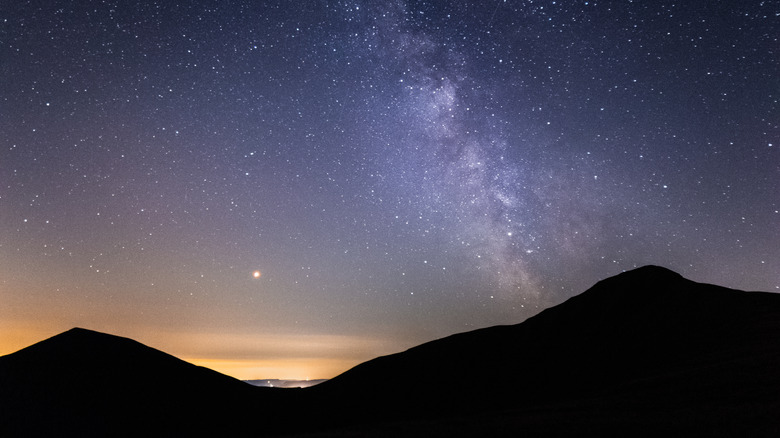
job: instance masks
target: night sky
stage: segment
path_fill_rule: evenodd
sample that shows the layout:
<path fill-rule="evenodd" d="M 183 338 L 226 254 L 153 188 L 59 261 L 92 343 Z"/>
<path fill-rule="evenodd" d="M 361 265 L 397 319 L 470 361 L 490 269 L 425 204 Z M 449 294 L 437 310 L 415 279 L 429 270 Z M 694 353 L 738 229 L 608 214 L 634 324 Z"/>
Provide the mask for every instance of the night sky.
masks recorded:
<path fill-rule="evenodd" d="M 780 291 L 780 3 L 773 1 L 497 1 L 189 1 L 6 1 L 0 13 L 0 355 L 76 326 L 128 336 L 177 356 L 241 378 L 330 378 L 357 363 L 447 335 L 490 325 L 516 323 L 585 290 L 596 281 L 640 265 L 657 263 L 698 281 L 751 290 Z"/>

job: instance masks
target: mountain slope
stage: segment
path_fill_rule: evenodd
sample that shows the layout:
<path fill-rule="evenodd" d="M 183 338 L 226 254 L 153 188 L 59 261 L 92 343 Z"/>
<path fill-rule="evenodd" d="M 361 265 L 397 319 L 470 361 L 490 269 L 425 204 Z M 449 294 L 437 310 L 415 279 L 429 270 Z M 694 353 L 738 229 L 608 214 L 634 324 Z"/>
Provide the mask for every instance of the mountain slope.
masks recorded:
<path fill-rule="evenodd" d="M 0 435 L 7 436 L 94 436 L 182 434 L 195 431 L 199 433 L 242 430 L 241 421 L 263 409 L 265 391 L 211 370 L 193 365 L 129 339 L 78 328 L 74 328 L 0 359 Z"/>
<path fill-rule="evenodd" d="M 570 419 L 600 404 L 600 412 L 614 411 L 616 416 L 634 418 L 628 424 L 643 425 L 660 412 L 683 413 L 698 423 L 677 424 L 677 428 L 698 428 L 709 413 L 729 412 L 731 417 L 710 418 L 712 430 L 738 426 L 744 419 L 767 429 L 780 424 L 780 295 L 738 291 L 690 281 L 664 268 L 648 266 L 601 281 L 584 293 L 516 325 L 493 327 L 456 335 L 415 347 L 405 352 L 371 360 L 311 390 L 324 399 L 338 398 L 355 401 L 348 409 L 368 422 L 400 418 L 415 419 L 458 416 L 509 410 L 519 413 L 564 405 L 573 410 Z M 551 417 L 550 423 L 559 423 L 560 418 Z M 425 382 L 412 387 L 407 382 Z M 605 417 L 605 428 L 613 420 Z"/>

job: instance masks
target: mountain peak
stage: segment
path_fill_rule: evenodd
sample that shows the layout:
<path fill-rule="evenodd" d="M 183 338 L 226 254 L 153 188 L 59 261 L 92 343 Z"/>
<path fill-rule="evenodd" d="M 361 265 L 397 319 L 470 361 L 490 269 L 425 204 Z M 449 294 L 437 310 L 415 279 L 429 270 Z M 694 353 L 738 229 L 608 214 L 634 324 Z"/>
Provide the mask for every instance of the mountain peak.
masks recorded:
<path fill-rule="evenodd" d="M 598 282 L 590 289 L 596 289 L 607 285 L 614 287 L 622 285 L 629 286 L 635 290 L 658 290 L 655 288 L 670 286 L 681 281 L 688 281 L 680 274 L 667 268 L 655 265 L 646 265 L 641 267 L 626 271 Z"/>
<path fill-rule="evenodd" d="M 600 281 L 584 292 L 571 298 L 559 305 L 548 309 L 529 319 L 534 324 L 551 318 L 555 320 L 562 318 L 569 321 L 574 321 L 592 331 L 599 330 L 608 331 L 615 327 L 631 328 L 638 330 L 653 326 L 657 330 L 675 327 L 705 325 L 724 318 L 731 318 L 735 313 L 752 309 L 751 301 L 744 292 L 708 284 L 694 282 L 671 270 L 660 266 L 648 265 L 618 274 Z M 646 336 L 653 337 L 649 331 Z"/>
<path fill-rule="evenodd" d="M 645 265 L 634 269 L 629 270 L 617 275 L 616 277 L 626 276 L 627 277 L 631 277 L 635 280 L 644 279 L 651 279 L 655 280 L 664 279 L 679 279 L 684 278 L 680 274 L 670 269 L 656 265 Z"/>
<path fill-rule="evenodd" d="M 104 333 L 80 327 L 74 327 L 62 333 L 83 334 L 100 334 L 102 335 L 106 333 Z"/>
<path fill-rule="evenodd" d="M 665 302 L 678 298 L 683 298 L 699 288 L 692 286 L 699 284 L 686 279 L 678 273 L 664 267 L 653 265 L 646 265 L 602 280 L 581 294 L 570 298 L 566 303 L 577 303 L 583 301 L 588 301 L 590 306 L 597 306 L 601 305 L 612 306 L 618 303 L 622 306 L 627 302 L 633 302 L 637 305 L 650 305 L 657 302 Z"/>
<path fill-rule="evenodd" d="M 64 339 L 75 340 L 79 339 L 90 340 L 100 340 L 107 341 L 109 340 L 118 341 L 122 340 L 135 342 L 132 339 L 120 336 L 80 327 L 74 327 L 48 339 Z"/>
<path fill-rule="evenodd" d="M 673 270 L 663 267 L 654 265 L 647 265 L 635 269 L 629 270 L 603 280 L 595 285 L 595 287 L 602 283 L 610 284 L 614 287 L 619 287 L 620 284 L 626 285 L 630 285 L 633 290 L 640 291 L 656 291 L 660 288 L 678 287 L 683 283 L 690 284 L 692 282 Z"/>
<path fill-rule="evenodd" d="M 131 339 L 82 328 L 76 327 L 0 358 L 0 409 L 10 420 L 0 425 L 0 435 L 6 436 L 3 427 L 12 427 L 10 435 L 31 436 L 71 435 L 76 436 L 93 435 L 84 430 L 84 412 L 90 412 L 90 427 L 94 428 L 96 436 L 116 434 L 115 426 L 133 424 L 126 433 L 131 436 L 152 435 L 178 435 L 182 429 L 199 431 L 203 428 L 215 433 L 231 427 L 227 420 L 236 413 L 247 415 L 258 406 L 253 397 L 259 389 L 209 369 L 197 366 Z M 28 421 L 15 421 L 41 409 L 56 419 L 31 425 Z M 134 422 L 139 417 L 149 420 L 154 426 L 165 425 L 166 429 L 152 430 L 143 422 Z"/>

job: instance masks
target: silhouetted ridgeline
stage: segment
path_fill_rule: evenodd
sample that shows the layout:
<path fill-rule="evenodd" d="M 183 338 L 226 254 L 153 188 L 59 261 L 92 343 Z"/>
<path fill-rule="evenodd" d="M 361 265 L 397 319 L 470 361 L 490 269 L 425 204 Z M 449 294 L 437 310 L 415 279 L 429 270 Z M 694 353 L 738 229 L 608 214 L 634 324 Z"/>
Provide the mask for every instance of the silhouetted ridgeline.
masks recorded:
<path fill-rule="evenodd" d="M 446 337 L 397 354 L 374 359 L 317 386 L 300 390 L 278 390 L 254 387 L 206 369 L 196 367 L 130 340 L 77 328 L 0 359 L 0 435 L 90 434 L 95 435 L 175 433 L 269 436 L 284 434 L 315 436 L 530 436 L 623 434 L 653 436 L 679 435 L 780 436 L 780 296 L 768 293 L 744 292 L 693 282 L 663 268 L 647 266 L 602 281 L 585 292 L 518 325 L 493 327 Z M 491 382 L 495 384 L 472 384 L 468 381 Z M 408 382 L 426 382 L 416 387 Z"/>
<path fill-rule="evenodd" d="M 270 399 L 264 394 L 272 389 L 254 387 L 209 369 L 193 365 L 129 339 L 78 328 L 75 328 L 0 359 L 0 436 L 176 436 L 182 433 L 195 432 L 199 434 L 221 433 L 244 429 L 243 422 L 265 408 Z"/>

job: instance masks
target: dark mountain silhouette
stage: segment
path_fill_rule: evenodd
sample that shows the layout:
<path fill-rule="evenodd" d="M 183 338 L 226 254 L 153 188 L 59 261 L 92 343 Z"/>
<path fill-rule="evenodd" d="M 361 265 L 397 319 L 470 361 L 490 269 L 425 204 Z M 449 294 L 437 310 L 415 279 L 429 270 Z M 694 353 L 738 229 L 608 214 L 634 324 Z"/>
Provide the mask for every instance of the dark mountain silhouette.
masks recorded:
<path fill-rule="evenodd" d="M 397 354 L 371 360 L 310 390 L 324 399 L 347 400 L 349 415 L 371 421 L 397 418 L 420 419 L 419 428 L 429 418 L 475 418 L 448 432 L 479 435 L 484 424 L 501 425 L 503 430 L 519 433 L 530 430 L 545 434 L 569 434 L 576 430 L 597 433 L 621 427 L 631 432 L 652 435 L 675 433 L 715 435 L 780 430 L 780 296 L 768 293 L 739 291 L 692 282 L 665 268 L 647 266 L 601 281 L 587 291 L 516 325 L 486 328 L 433 341 Z M 410 386 L 407 382 L 424 382 L 423 386 Z M 433 423 L 435 429 L 442 427 L 442 421 Z"/>
<path fill-rule="evenodd" d="M 242 421 L 255 416 L 266 407 L 264 393 L 272 389 L 254 387 L 209 369 L 193 365 L 129 339 L 78 328 L 74 328 L 0 359 L 0 436 L 178 436 L 193 432 L 201 434 L 243 431 Z"/>
<path fill-rule="evenodd" d="M 744 292 L 689 281 L 669 270 L 649 265 L 602 281 L 588 290 L 517 325 L 493 327 L 446 337 L 397 354 L 373 359 L 331 380 L 303 390 L 278 390 L 254 387 L 126 339 L 76 328 L 0 359 L 0 435 L 83 435 L 203 435 L 402 436 L 564 436 L 577 435 L 780 436 L 780 295 L 760 292 Z"/>

